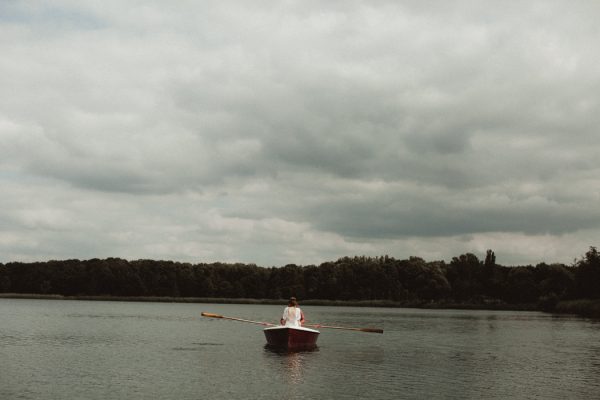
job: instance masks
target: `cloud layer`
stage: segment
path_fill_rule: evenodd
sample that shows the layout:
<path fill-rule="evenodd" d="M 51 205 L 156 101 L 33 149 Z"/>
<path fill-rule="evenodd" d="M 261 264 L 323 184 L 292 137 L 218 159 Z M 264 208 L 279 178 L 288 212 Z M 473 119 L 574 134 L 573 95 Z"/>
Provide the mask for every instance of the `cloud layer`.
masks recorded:
<path fill-rule="evenodd" d="M 0 153 L 0 261 L 79 257 L 159 258 L 192 261 L 240 261 L 271 265 L 319 262 L 344 255 L 363 254 L 442 258 L 494 248 L 501 263 L 571 261 L 600 239 L 600 144 L 596 127 L 600 126 L 599 7 L 595 3 L 537 2 L 510 5 L 491 2 L 308 2 L 186 2 L 138 1 L 125 8 L 121 2 L 59 1 L 49 5 L 7 1 L 0 5 Z"/>

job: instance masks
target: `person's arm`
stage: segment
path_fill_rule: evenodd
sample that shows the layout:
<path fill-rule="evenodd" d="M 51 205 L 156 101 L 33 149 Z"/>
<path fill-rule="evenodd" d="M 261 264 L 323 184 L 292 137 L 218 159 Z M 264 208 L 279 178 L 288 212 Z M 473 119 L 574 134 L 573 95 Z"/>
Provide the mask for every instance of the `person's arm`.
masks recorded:
<path fill-rule="evenodd" d="M 302 310 L 300 310 L 300 324 L 301 326 L 304 325 L 305 319 L 304 314 Z"/>
<path fill-rule="evenodd" d="M 287 317 L 288 308 L 286 307 L 284 310 L 282 317 L 280 320 L 280 324 L 283 325 L 284 325 Z"/>

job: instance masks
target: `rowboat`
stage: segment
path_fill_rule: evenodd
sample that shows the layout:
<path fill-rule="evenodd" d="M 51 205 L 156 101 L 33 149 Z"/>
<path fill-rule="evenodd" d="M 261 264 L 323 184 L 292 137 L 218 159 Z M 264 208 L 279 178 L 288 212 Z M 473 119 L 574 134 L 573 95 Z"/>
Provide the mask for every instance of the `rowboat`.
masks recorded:
<path fill-rule="evenodd" d="M 293 327 L 276 325 L 268 322 L 256 321 L 206 312 L 201 312 L 202 317 L 223 319 L 268 326 L 263 330 L 267 341 L 267 346 L 279 349 L 292 350 L 308 350 L 316 348 L 316 344 L 320 331 L 305 327 L 310 326 L 317 328 L 323 328 L 375 333 L 383 334 L 383 329 L 375 328 L 364 328 L 326 325 L 307 325 L 300 327 Z"/>
<path fill-rule="evenodd" d="M 318 337 L 320 332 L 316 330 L 304 327 L 273 326 L 264 329 L 263 331 L 269 346 L 289 350 L 306 350 L 315 348 Z"/>

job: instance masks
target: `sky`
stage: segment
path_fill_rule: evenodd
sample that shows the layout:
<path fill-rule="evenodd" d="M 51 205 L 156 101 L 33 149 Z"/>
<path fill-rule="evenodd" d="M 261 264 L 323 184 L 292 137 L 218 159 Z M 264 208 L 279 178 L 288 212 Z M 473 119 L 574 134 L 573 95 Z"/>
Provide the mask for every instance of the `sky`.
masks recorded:
<path fill-rule="evenodd" d="M 361 255 L 444 260 L 469 252 L 483 258 L 487 249 L 493 249 L 500 265 L 571 262 L 600 242 L 600 23 L 600 3 L 593 1 L 308 1 L 176 1 L 58 0 L 50 2 L 4 0 L 0 6 L 0 262 L 98 258 L 155 259 L 188 262 L 242 262 L 268 266 L 317 264 L 345 256 Z"/>

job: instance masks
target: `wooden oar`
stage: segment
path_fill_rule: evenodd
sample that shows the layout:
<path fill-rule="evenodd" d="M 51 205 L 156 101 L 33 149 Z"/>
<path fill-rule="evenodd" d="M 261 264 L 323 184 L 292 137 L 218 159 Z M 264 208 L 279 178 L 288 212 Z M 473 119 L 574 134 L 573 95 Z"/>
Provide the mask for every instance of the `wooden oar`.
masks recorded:
<path fill-rule="evenodd" d="M 303 326 L 309 327 L 334 329 L 347 330 L 358 331 L 372 333 L 378 333 L 383 334 L 383 329 L 373 328 L 361 328 L 347 327 L 335 326 L 312 324 L 304 324 Z M 231 320 L 250 323 L 257 324 L 265 326 L 277 326 L 277 325 L 270 323 L 258 321 L 254 321 L 240 318 L 230 317 L 212 313 L 202 312 L 201 315 L 205 317 L 223 319 Z"/>
<path fill-rule="evenodd" d="M 214 318 L 224 319 L 250 323 L 257 324 L 265 326 L 275 326 L 275 324 L 265 322 L 255 321 L 238 318 L 233 317 L 229 317 L 217 314 L 205 312 L 202 312 L 201 315 L 205 317 Z"/>
<path fill-rule="evenodd" d="M 378 333 L 383 334 L 383 329 L 375 328 L 357 328 L 351 327 L 331 326 L 327 325 L 311 324 L 304 324 L 303 326 L 309 327 L 334 329 L 347 330 L 358 331 L 372 333 Z"/>

